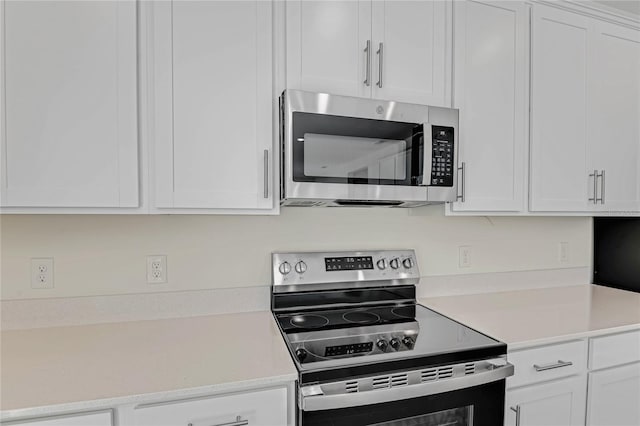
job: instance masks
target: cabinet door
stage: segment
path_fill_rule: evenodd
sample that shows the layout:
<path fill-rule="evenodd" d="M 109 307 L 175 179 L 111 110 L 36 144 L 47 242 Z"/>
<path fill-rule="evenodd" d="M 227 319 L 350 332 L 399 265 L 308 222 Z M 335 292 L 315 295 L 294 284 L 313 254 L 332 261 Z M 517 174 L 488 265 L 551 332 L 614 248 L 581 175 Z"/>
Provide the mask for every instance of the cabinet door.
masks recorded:
<path fill-rule="evenodd" d="M 454 43 L 455 49 L 454 106 L 460 109 L 460 139 L 459 161 L 464 163 L 464 201 L 452 204 L 453 211 L 520 211 L 524 209 L 525 148 L 527 143 L 525 118 L 528 111 L 525 94 L 527 88 L 526 71 L 527 48 L 526 39 L 528 25 L 524 3 L 516 2 L 454 1 Z"/>
<path fill-rule="evenodd" d="M 507 391 L 506 402 L 505 425 L 534 426 L 573 426 L 584 425 L 585 417 L 586 383 L 586 376 L 577 376 L 571 378 L 515 389 Z"/>
<path fill-rule="evenodd" d="M 2 207 L 138 207 L 138 162 L 136 72 L 136 2 L 112 1 L 99 2 L 77 1 L 7 1 L 0 4 L 4 9 L 2 32 L 4 86 L 2 136 Z"/>
<path fill-rule="evenodd" d="M 603 178 L 599 180 L 599 197 L 603 199 L 599 209 L 610 211 L 640 211 L 640 201 L 638 197 L 640 182 L 640 171 L 637 166 L 640 150 L 640 31 L 635 30 L 604 22 L 596 21 L 593 29 L 590 50 L 590 75 L 589 96 L 590 118 L 588 127 L 589 153 L 589 169 L 596 169 L 605 173 Z"/>
<path fill-rule="evenodd" d="M 316 0 L 312 1 L 292 0 L 286 2 L 287 88 L 350 96 L 370 96 L 373 76 L 371 58 L 375 54 L 371 40 L 371 1 L 355 0 L 332 1 Z"/>
<path fill-rule="evenodd" d="M 155 132 L 153 150 L 155 197 L 155 207 L 238 209 L 272 208 L 273 188 L 269 186 L 272 160 L 272 113 L 273 109 L 272 80 L 272 4 L 268 1 L 176 1 L 154 3 Z"/>
<path fill-rule="evenodd" d="M 229 426 L 233 425 L 264 426 L 287 426 L 287 389 L 279 388 L 253 392 L 184 401 L 176 401 L 163 404 L 153 404 L 137 407 L 134 413 L 134 426 L 168 426 L 181 425 L 204 426 Z"/>
<path fill-rule="evenodd" d="M 587 424 L 595 426 L 636 426 L 640 424 L 640 363 L 635 363 L 630 365 L 589 373 L 589 396 Z"/>
<path fill-rule="evenodd" d="M 386 0 L 374 0 L 372 9 L 373 75 L 373 97 L 380 99 L 443 106 L 450 106 L 450 98 L 446 86 L 446 59 L 451 57 L 447 53 L 447 47 L 451 45 L 447 37 L 448 21 L 452 17 L 447 11 L 448 4 L 444 1 Z"/>
<path fill-rule="evenodd" d="M 534 3 L 532 25 L 532 66 L 530 174 L 530 210 L 535 211 L 588 211 L 593 209 L 593 203 L 587 200 L 593 196 L 593 179 L 587 170 L 587 135 L 586 131 L 587 111 L 587 51 L 589 18 Z"/>

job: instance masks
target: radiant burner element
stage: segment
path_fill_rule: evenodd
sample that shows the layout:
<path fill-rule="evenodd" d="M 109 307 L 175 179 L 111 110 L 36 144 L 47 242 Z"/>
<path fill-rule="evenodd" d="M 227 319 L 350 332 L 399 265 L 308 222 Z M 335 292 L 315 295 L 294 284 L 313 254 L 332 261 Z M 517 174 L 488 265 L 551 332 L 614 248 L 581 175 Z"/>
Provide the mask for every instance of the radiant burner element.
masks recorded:
<path fill-rule="evenodd" d="M 368 324 L 374 324 L 380 321 L 380 317 L 376 314 L 371 312 L 361 311 L 351 311 L 343 314 L 343 319 L 349 322 L 363 325 Z"/>
<path fill-rule="evenodd" d="M 290 324 L 295 327 L 300 328 L 310 329 L 321 328 L 329 324 L 329 320 L 325 317 L 319 315 L 307 314 L 302 315 L 296 315 L 290 318 Z"/>

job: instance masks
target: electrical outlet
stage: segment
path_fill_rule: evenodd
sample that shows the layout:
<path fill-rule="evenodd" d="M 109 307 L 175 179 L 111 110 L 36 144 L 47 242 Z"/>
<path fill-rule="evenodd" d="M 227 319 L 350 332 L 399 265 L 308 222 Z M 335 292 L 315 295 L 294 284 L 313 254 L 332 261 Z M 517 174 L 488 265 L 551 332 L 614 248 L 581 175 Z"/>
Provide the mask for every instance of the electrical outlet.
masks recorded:
<path fill-rule="evenodd" d="M 460 246 L 459 249 L 459 268 L 470 268 L 471 266 L 471 246 Z"/>
<path fill-rule="evenodd" d="M 569 243 L 567 242 L 560 242 L 559 245 L 559 252 L 558 254 L 560 263 L 567 263 L 569 260 Z"/>
<path fill-rule="evenodd" d="M 147 283 L 152 284 L 167 283 L 167 255 L 153 255 L 147 257 Z"/>
<path fill-rule="evenodd" d="M 31 288 L 36 289 L 50 289 L 54 288 L 54 277 L 53 258 L 31 258 Z"/>

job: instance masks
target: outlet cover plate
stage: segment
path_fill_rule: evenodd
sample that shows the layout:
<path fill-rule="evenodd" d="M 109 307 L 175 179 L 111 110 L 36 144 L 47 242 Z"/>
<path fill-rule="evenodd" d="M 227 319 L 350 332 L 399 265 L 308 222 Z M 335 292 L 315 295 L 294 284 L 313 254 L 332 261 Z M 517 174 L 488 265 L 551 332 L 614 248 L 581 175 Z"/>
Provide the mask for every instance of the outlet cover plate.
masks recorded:
<path fill-rule="evenodd" d="M 147 284 L 160 284 L 168 282 L 167 277 L 167 255 L 151 255 L 147 257 Z"/>
<path fill-rule="evenodd" d="M 48 257 L 46 258 L 31 258 L 31 289 L 54 289 L 54 262 L 52 257 Z"/>

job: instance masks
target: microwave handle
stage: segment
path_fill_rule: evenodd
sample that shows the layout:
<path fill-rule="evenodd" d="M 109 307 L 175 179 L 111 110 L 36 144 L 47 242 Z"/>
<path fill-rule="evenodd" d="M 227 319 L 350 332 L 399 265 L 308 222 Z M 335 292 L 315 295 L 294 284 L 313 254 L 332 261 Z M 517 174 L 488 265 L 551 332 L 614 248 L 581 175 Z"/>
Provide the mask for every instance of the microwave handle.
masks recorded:
<path fill-rule="evenodd" d="M 428 123 L 423 123 L 423 139 L 424 143 L 423 150 L 423 171 L 422 182 L 419 186 L 429 186 L 431 181 L 432 171 L 433 149 L 433 140 L 432 125 Z"/>

